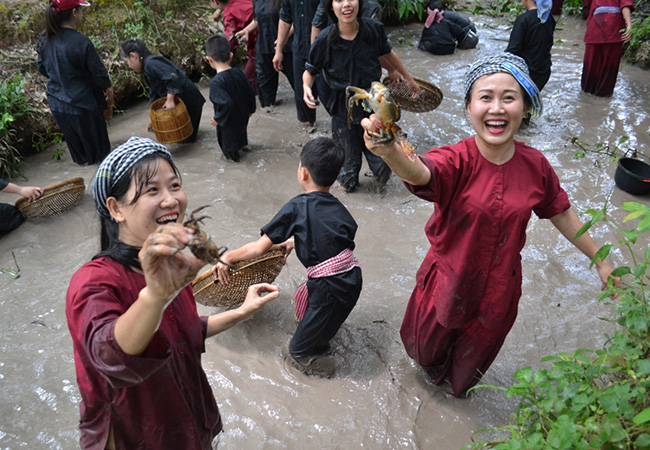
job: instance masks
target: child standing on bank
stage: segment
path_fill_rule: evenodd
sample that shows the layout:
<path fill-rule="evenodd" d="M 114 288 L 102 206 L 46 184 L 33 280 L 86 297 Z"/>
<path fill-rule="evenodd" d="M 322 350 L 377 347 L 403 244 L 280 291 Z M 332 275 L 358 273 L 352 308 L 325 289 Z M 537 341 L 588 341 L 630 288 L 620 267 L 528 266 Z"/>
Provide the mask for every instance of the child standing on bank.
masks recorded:
<path fill-rule="evenodd" d="M 296 318 L 300 320 L 289 345 L 289 353 L 295 365 L 308 374 L 330 377 L 335 369 L 333 357 L 329 353 L 331 341 L 356 304 L 362 288 L 362 271 L 353 253 L 357 224 L 344 205 L 329 192 L 337 176 L 345 158 L 344 150 L 330 138 L 320 137 L 307 143 L 301 152 L 297 175 L 299 184 L 305 193 L 292 198 L 261 231 L 262 237 L 226 254 L 220 260 L 229 264 L 265 254 L 275 244 L 287 242 L 289 249 L 292 245 L 291 238 L 295 241 L 296 256 L 307 269 L 308 280 L 295 291 L 294 296 L 296 303 Z M 219 263 L 212 269 L 222 283 L 228 283 L 230 278 L 227 264 Z"/>
<path fill-rule="evenodd" d="M 240 162 L 240 150 L 248 145 L 247 136 L 247 127 L 250 116 L 256 111 L 255 92 L 243 72 L 238 68 L 229 66 L 232 56 L 228 41 L 223 35 L 214 35 L 207 39 L 205 45 L 206 57 L 211 67 L 217 72 L 210 83 L 210 99 L 214 107 L 214 115 L 211 119 L 211 124 L 217 128 L 217 136 L 219 144 L 226 158 L 235 162 Z"/>

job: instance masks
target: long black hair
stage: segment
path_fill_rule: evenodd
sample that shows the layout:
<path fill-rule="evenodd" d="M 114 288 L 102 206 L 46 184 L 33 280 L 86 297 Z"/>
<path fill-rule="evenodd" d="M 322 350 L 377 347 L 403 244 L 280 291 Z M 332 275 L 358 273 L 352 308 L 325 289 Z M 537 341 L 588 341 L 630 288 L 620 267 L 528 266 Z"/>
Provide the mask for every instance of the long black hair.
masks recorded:
<path fill-rule="evenodd" d="M 159 153 L 153 153 L 142 158 L 124 175 L 120 178 L 108 194 L 108 197 L 113 197 L 119 201 L 127 201 L 126 196 L 133 180 L 136 188 L 133 198 L 127 204 L 132 206 L 142 194 L 143 189 L 156 174 L 159 169 L 161 161 L 166 161 L 171 167 L 175 175 L 181 180 L 181 176 L 179 171 L 172 160 Z M 121 264 L 127 269 L 133 267 L 141 269 L 138 255 L 140 248 L 123 243 L 119 238 L 119 223 L 109 217 L 100 216 L 101 226 L 100 246 L 101 250 L 93 259 L 105 256 L 109 257 Z"/>
<path fill-rule="evenodd" d="M 51 1 L 46 8 L 45 17 L 45 29 L 42 33 L 48 41 L 52 37 L 58 34 L 65 23 L 70 21 L 74 10 L 80 9 L 80 6 L 63 11 L 56 11 L 52 8 L 57 6 L 54 2 Z"/>
<path fill-rule="evenodd" d="M 335 25 L 331 28 L 327 37 L 327 47 L 338 48 L 342 47 L 342 43 L 339 30 L 338 19 L 333 10 L 333 0 L 326 0 L 325 9 Z M 361 40 L 367 43 L 371 43 L 376 38 L 372 29 L 365 23 L 365 19 L 362 19 L 363 0 L 358 0 L 359 8 L 358 6 L 357 21 L 359 25 L 358 35 Z"/>
<path fill-rule="evenodd" d="M 142 40 L 137 38 L 131 38 L 133 39 L 128 39 L 121 42 L 119 48 L 119 56 L 122 58 L 129 58 L 131 53 L 135 53 L 139 55 L 143 63 L 148 57 L 152 56 L 152 54 Z"/>

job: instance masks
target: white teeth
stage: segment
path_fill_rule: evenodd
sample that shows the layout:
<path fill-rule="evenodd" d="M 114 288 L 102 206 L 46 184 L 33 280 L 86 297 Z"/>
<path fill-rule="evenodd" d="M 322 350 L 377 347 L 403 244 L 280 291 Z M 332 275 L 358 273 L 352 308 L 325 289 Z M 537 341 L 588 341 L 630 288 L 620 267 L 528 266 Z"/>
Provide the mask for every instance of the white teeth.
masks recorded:
<path fill-rule="evenodd" d="M 175 222 L 178 218 L 178 214 L 174 214 L 172 215 L 168 215 L 161 218 L 157 220 L 157 223 L 162 224 L 168 223 L 171 222 Z"/>
<path fill-rule="evenodd" d="M 495 120 L 491 121 L 486 121 L 486 124 L 490 126 L 504 126 L 506 125 L 506 121 L 502 121 Z"/>

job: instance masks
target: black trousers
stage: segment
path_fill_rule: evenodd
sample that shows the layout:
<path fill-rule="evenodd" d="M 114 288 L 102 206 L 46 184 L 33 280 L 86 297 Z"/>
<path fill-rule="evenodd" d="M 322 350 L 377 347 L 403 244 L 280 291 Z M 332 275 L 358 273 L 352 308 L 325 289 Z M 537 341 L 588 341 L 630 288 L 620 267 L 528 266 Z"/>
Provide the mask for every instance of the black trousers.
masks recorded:
<path fill-rule="evenodd" d="M 258 94 L 261 107 L 271 106 L 275 103 L 279 79 L 279 73 L 274 69 L 272 61 L 274 54 L 258 54 L 256 60 L 256 70 Z M 282 72 L 287 78 L 292 88 L 295 92 L 294 82 L 293 57 L 292 52 L 283 52 L 283 67 Z"/>
<path fill-rule="evenodd" d="M 0 203 L 0 236 L 4 235 L 3 234 L 13 230 L 19 226 L 25 221 L 25 217 L 23 215 L 15 206 L 10 204 Z"/>
<path fill-rule="evenodd" d="M 348 127 L 347 120 L 332 116 L 332 132 L 333 140 L 345 150 L 345 161 L 337 179 L 341 185 L 349 191 L 356 189 L 359 185 L 359 175 L 362 164 L 362 155 L 365 155 L 368 165 L 374 176 L 376 182 L 380 185 L 384 185 L 388 180 L 391 174 L 391 169 L 380 157 L 374 154 L 367 149 L 363 138 L 364 129 L 358 124 L 353 123 Z"/>
<path fill-rule="evenodd" d="M 302 78 L 305 68 L 306 58 L 293 53 L 293 60 L 294 82 L 294 90 L 297 113 L 298 120 L 301 122 L 308 122 L 312 124 L 315 123 L 316 117 L 316 110 L 308 107 L 303 100 L 304 95 Z M 318 98 L 318 94 L 317 83 L 314 83 L 312 87 L 312 91 L 314 98 Z"/>
<path fill-rule="evenodd" d="M 102 111 L 88 111 L 82 115 L 71 114 L 53 111 L 52 114 L 57 124 L 62 132 L 73 161 L 77 164 L 82 165 L 87 165 L 100 163 L 111 150 L 107 130 L 106 121 Z"/>

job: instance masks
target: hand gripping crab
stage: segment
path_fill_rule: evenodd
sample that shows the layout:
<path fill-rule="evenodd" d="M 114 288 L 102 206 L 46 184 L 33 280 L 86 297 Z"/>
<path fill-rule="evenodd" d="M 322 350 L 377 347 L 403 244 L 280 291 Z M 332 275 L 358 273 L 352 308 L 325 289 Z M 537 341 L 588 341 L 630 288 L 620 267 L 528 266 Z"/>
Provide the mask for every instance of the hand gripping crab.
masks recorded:
<path fill-rule="evenodd" d="M 184 226 L 193 229 L 195 232 L 192 239 L 189 243 L 188 246 L 192 252 L 197 258 L 212 264 L 216 264 L 217 262 L 221 262 L 220 257 L 227 251 L 227 247 L 218 247 L 207 234 L 207 233 L 200 228 L 199 223 L 206 218 L 211 218 L 208 216 L 194 217 L 196 213 L 211 205 L 204 205 L 192 211 L 188 220 L 183 223 Z"/>
<path fill-rule="evenodd" d="M 395 124 L 400 118 L 400 110 L 399 105 L 395 102 L 387 88 L 380 82 L 374 81 L 371 85 L 370 91 L 368 92 L 358 87 L 348 86 L 346 90 L 348 117 L 348 124 L 350 123 L 353 105 L 363 100 L 362 107 L 368 112 L 374 112 L 378 117 L 382 124 L 378 133 L 371 133 L 373 144 L 385 144 L 397 140 L 404 154 L 408 157 L 410 161 L 414 161 L 417 156 L 413 147 L 406 139 L 406 135 L 400 127 Z"/>

